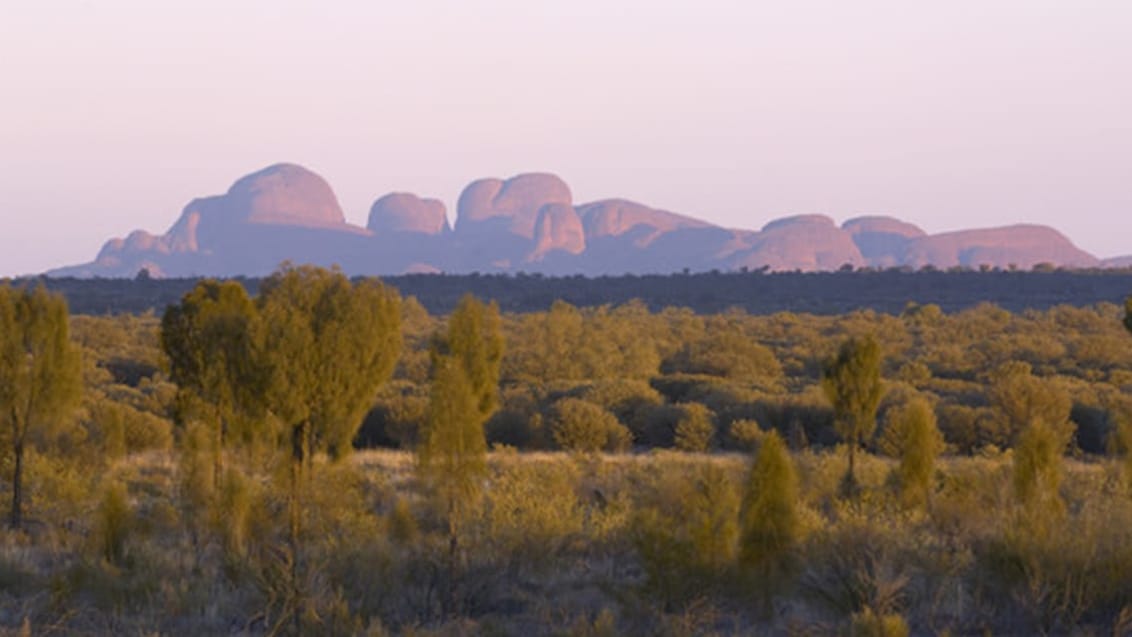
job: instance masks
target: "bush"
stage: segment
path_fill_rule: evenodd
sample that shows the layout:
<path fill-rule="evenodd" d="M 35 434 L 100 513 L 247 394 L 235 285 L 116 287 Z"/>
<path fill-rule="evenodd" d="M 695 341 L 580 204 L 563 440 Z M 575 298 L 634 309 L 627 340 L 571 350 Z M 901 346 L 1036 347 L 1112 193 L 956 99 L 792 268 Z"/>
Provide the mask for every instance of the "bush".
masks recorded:
<path fill-rule="evenodd" d="M 129 501 L 126 486 L 120 482 L 110 482 L 105 489 L 96 511 L 94 533 L 93 537 L 98 555 L 108 563 L 114 565 L 122 565 L 125 561 L 127 543 L 134 525 L 134 517 Z"/>
<path fill-rule="evenodd" d="M 741 419 L 733 422 L 729 428 L 728 433 L 728 437 L 736 447 L 749 451 L 755 451 L 765 438 L 766 434 L 755 420 L 745 419 Z"/>
<path fill-rule="evenodd" d="M 624 450 L 631 440 L 631 434 L 613 415 L 599 406 L 580 399 L 567 398 L 557 401 L 552 409 L 551 420 L 551 431 L 556 444 L 562 449 L 579 452 L 618 451 Z"/>
<path fill-rule="evenodd" d="M 792 459 L 781 437 L 773 431 L 766 435 L 753 464 L 744 490 L 741 523 L 740 562 L 764 575 L 781 575 L 788 555 L 798 540 L 800 528 L 797 508 L 800 501 L 798 478 Z"/>
<path fill-rule="evenodd" d="M 697 403 L 681 405 L 682 414 L 676 424 L 674 440 L 674 447 L 682 451 L 695 452 L 705 452 L 714 444 L 715 426 L 712 420 L 712 413 L 704 406 Z"/>
<path fill-rule="evenodd" d="M 692 477 L 671 472 L 658 477 L 650 490 L 642 495 L 643 503 L 632 520 L 633 540 L 646 574 L 646 590 L 669 606 L 685 603 L 725 584 L 722 576 L 735 558 L 738 546 L 740 497 L 735 485 L 723 470 L 710 464 L 697 466 Z"/>

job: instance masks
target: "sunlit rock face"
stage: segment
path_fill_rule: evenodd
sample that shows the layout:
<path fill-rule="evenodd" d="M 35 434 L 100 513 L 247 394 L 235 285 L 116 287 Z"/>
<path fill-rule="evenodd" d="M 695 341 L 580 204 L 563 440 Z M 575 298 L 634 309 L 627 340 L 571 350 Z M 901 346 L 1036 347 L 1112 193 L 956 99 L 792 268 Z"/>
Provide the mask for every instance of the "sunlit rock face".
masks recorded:
<path fill-rule="evenodd" d="M 836 226 L 832 219 L 824 215 L 800 215 L 773 221 L 765 225 L 761 231 L 748 236 L 749 249 L 734 254 L 729 264 L 732 268 L 768 268 L 772 270 L 801 270 L 805 271 L 834 270 L 848 265 L 858 267 L 867 263 L 849 233 Z"/>
<path fill-rule="evenodd" d="M 366 228 L 378 236 L 403 233 L 413 233 L 427 235 L 441 235 L 450 232 L 446 209 L 443 203 L 436 199 L 426 199 L 410 193 L 390 193 L 376 200 L 371 208 Z"/>

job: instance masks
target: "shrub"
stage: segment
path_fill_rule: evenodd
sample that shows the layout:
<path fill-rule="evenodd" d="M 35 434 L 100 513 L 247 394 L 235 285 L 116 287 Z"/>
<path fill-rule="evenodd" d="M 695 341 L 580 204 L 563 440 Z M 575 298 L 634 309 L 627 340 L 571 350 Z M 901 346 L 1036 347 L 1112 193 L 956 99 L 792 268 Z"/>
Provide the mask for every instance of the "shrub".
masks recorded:
<path fill-rule="evenodd" d="M 706 407 L 698 403 L 691 403 L 681 406 L 683 412 L 676 424 L 674 440 L 674 446 L 679 450 L 691 452 L 705 452 L 714 444 L 715 428 L 711 413 Z"/>
<path fill-rule="evenodd" d="M 935 415 L 927 401 L 917 397 L 905 405 L 896 409 L 891 420 L 896 430 L 900 432 L 900 462 L 897 472 L 902 497 L 909 505 L 921 505 L 926 500 L 934 473 L 936 459 L 942 449 L 943 444 L 941 436 L 936 425 Z"/>
<path fill-rule="evenodd" d="M 797 508 L 800 501 L 798 479 L 793 462 L 783 440 L 775 431 L 766 435 L 753 463 L 744 491 L 741 518 L 740 563 L 763 573 L 779 573 L 785 563 L 785 559 L 798 540 L 800 527 Z"/>
<path fill-rule="evenodd" d="M 105 489 L 96 511 L 94 537 L 98 555 L 108 563 L 114 565 L 122 565 L 126 557 L 126 545 L 134 524 L 134 517 L 129 501 L 126 486 L 120 482 L 110 482 Z"/>
<path fill-rule="evenodd" d="M 552 410 L 551 429 L 555 442 L 562 449 L 579 452 L 597 452 L 603 450 L 623 450 L 631 438 L 626 428 L 610 413 L 599 406 L 580 399 L 566 398 L 556 402 Z"/>
<path fill-rule="evenodd" d="M 658 478 L 649 492 L 642 494 L 644 503 L 632 520 L 633 540 L 646 574 L 646 589 L 670 606 L 687 602 L 721 586 L 724 582 L 721 576 L 735 558 L 739 536 L 738 516 L 740 507 L 740 497 L 734 484 L 723 470 L 711 464 L 698 465 L 690 481 L 688 475 L 676 475 L 671 472 Z"/>
<path fill-rule="evenodd" d="M 762 442 L 766 434 L 755 420 L 745 419 L 741 419 L 733 422 L 729 428 L 728 435 L 731 440 L 738 447 L 748 451 L 755 451 Z"/>

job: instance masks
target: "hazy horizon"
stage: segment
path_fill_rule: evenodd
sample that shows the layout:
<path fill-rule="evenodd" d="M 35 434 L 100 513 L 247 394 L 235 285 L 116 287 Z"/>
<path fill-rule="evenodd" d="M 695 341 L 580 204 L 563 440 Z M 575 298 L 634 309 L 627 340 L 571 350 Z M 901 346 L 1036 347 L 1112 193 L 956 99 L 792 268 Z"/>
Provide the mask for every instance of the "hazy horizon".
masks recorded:
<path fill-rule="evenodd" d="M 237 178 L 276 162 L 300 163 L 328 179 L 349 221 L 363 226 L 372 200 L 390 191 L 409 191 L 444 201 L 453 219 L 459 190 L 475 178 L 539 171 L 557 173 L 571 186 L 576 202 L 619 196 L 730 227 L 757 229 L 771 219 L 794 214 L 825 213 L 839 222 L 865 214 L 890 214 L 934 232 L 1022 223 L 1049 224 L 1100 258 L 1131 254 L 1132 82 L 1132 6 L 1122 2 L 966 1 L 920 8 L 892 0 L 854 3 L 803 1 L 784 6 L 739 2 L 670 3 L 580 0 L 559 6 L 510 0 L 470 3 L 429 1 L 389 7 L 350 3 L 204 1 L 176 7 L 138 1 L 48 0 L 0 6 L 0 80 L 9 99 L 0 101 L 0 276 L 31 273 L 92 259 L 105 240 L 140 228 L 163 234 L 191 198 L 224 192 Z"/>

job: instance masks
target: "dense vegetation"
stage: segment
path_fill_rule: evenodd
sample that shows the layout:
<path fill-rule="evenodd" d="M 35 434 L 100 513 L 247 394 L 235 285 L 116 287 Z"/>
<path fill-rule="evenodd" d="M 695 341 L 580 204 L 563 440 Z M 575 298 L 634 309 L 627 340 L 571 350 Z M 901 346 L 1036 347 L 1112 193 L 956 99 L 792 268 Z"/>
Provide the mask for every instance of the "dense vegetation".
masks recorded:
<path fill-rule="evenodd" d="M 1132 287 L 1132 269 L 1066 271 L 1038 265 L 1031 271 L 949 269 L 945 271 L 926 268 L 916 271 L 901 269 L 824 272 L 719 272 L 608 276 L 593 278 L 578 276 L 552 277 L 535 274 L 486 274 L 456 275 L 414 274 L 386 277 L 384 282 L 415 298 L 432 313 L 449 314 L 466 293 L 495 300 L 503 310 L 514 312 L 546 311 L 558 299 L 582 307 L 619 305 L 639 298 L 653 311 L 668 307 L 686 307 L 701 313 L 717 313 L 736 307 L 756 315 L 788 311 L 821 314 L 839 314 L 865 309 L 898 314 L 908 301 L 937 305 L 950 314 L 988 301 L 1010 311 L 1043 310 L 1062 304 L 1081 307 L 1105 302 L 1118 304 Z M 135 279 L 44 279 L 45 286 L 64 295 L 74 313 L 89 314 L 161 312 L 194 287 L 198 279 L 154 279 L 142 276 Z M 253 295 L 258 292 L 259 279 L 237 279 Z"/>
<path fill-rule="evenodd" d="M 1132 628 L 1132 337 L 1132 305 L 1063 306 L 1013 313 L 989 304 L 953 312 L 911 302 L 892 314 L 863 310 L 836 315 L 655 310 L 640 302 L 582 308 L 560 301 L 540 312 L 512 313 L 467 297 L 442 317 L 384 285 L 312 268 L 285 268 L 259 286 L 253 298 L 237 283 L 199 282 L 162 315 L 67 316 L 62 300 L 41 289 L 0 287 L 0 490 L 12 507 L 8 528 L 0 532 L 0 629 L 15 633 L 212 634 L 936 634 L 1125 633 Z"/>

